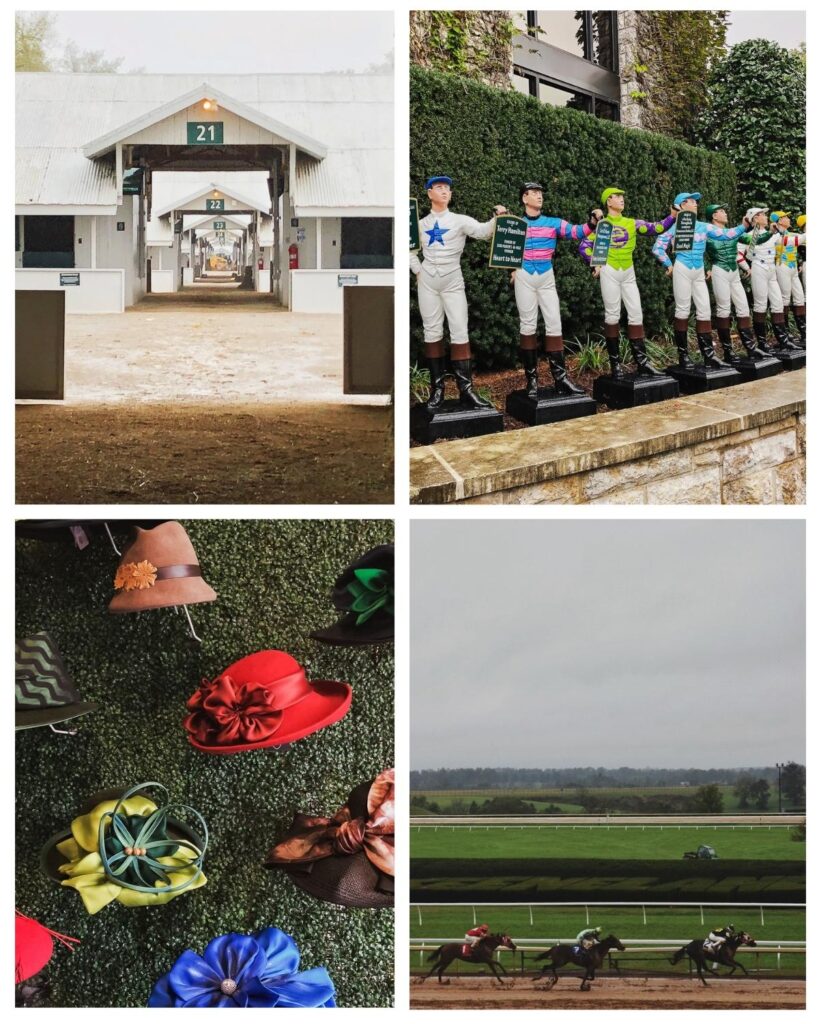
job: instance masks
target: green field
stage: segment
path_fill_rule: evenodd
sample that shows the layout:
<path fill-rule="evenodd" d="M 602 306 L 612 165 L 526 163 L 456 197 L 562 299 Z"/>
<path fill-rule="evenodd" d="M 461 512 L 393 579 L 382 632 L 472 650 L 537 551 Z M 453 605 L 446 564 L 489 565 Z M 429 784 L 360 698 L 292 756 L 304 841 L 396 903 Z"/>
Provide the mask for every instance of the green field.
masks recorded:
<path fill-rule="evenodd" d="M 730 922 L 740 929 L 748 931 L 758 941 L 805 941 L 805 913 L 803 909 L 783 910 L 764 910 L 764 925 L 758 908 L 704 908 L 704 923 L 701 919 L 699 907 L 681 908 L 645 907 L 645 924 L 641 907 L 589 907 L 588 919 L 584 907 L 531 907 L 514 907 L 495 905 L 476 905 L 474 918 L 472 906 L 448 907 L 432 905 L 410 908 L 410 939 L 459 939 L 475 921 L 488 923 L 492 930 L 508 931 L 513 940 L 542 939 L 544 944 L 571 939 L 588 924 L 601 926 L 605 933 L 613 933 L 627 944 L 647 939 L 683 941 L 704 936 L 710 928 Z M 638 959 L 621 958 L 621 967 L 642 972 L 653 969 L 687 974 L 687 962 L 683 961 L 672 970 L 666 954 L 652 953 Z M 797 954 L 783 954 L 778 966 L 782 974 L 803 974 L 805 967 L 805 956 Z M 770 953 L 761 958 L 760 965 L 768 973 L 777 970 L 776 953 Z M 413 972 L 420 971 L 427 955 L 413 950 L 410 961 Z M 520 956 L 504 953 L 504 963 L 508 970 L 520 966 Z M 742 961 L 749 970 L 755 962 L 755 956 L 742 955 Z M 527 954 L 526 966 L 537 967 Z M 470 965 L 460 963 L 459 970 L 471 970 Z"/>
<path fill-rule="evenodd" d="M 584 812 L 583 807 L 577 801 L 582 789 L 573 787 L 559 788 L 522 789 L 414 790 L 411 795 L 412 804 L 419 797 L 424 797 L 438 805 L 441 813 L 447 813 L 453 803 L 478 803 L 500 797 L 511 797 L 533 803 L 537 812 L 544 812 L 549 805 L 557 805 L 563 813 L 579 814 Z M 612 787 L 589 788 L 584 791 L 599 799 L 632 797 L 685 799 L 689 802 L 693 801 L 697 787 L 659 786 L 655 787 Z M 719 786 L 719 790 L 722 796 L 724 813 L 761 813 L 753 808 L 741 809 L 731 786 Z M 775 787 L 772 787 L 768 811 L 776 810 Z M 428 813 L 422 808 L 413 807 L 413 812 Z"/>
<path fill-rule="evenodd" d="M 411 827 L 411 857 L 467 860 L 478 858 L 518 859 L 533 858 L 662 859 L 675 860 L 702 844 L 712 845 L 721 859 L 804 860 L 806 843 L 791 840 L 791 829 L 763 826 L 716 827 L 712 826 L 511 826 L 507 827 L 459 826 Z"/>

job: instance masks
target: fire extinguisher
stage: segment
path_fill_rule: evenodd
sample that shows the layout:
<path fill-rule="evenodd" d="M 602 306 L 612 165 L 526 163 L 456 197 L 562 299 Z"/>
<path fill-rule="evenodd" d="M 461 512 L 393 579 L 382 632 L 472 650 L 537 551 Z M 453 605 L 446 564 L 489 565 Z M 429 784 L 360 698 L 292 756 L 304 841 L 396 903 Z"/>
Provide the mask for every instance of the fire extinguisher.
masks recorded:
<path fill-rule="evenodd" d="M 258 265 L 257 263 L 258 269 L 260 271 L 264 269 L 264 260 L 262 256 L 258 260 Z"/>
<path fill-rule="evenodd" d="M 298 246 L 295 243 L 290 245 L 288 249 L 289 257 L 289 269 L 293 270 L 299 268 Z"/>

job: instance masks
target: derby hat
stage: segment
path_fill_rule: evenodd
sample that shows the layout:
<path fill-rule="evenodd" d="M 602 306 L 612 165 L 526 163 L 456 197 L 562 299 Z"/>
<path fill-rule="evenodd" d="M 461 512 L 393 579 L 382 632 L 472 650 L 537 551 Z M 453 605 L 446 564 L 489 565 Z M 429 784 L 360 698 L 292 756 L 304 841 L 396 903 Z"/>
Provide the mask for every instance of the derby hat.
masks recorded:
<path fill-rule="evenodd" d="M 145 782 L 125 790 L 117 789 L 100 792 L 86 800 L 79 816 L 73 819 L 69 827 L 51 837 L 43 847 L 40 856 L 41 869 L 50 878 L 78 891 L 88 914 L 94 914 L 113 901 L 132 908 L 165 904 L 183 893 L 204 886 L 207 880 L 202 869 L 208 842 L 207 825 L 198 811 L 185 805 L 168 803 L 168 790 L 158 782 Z M 161 793 L 159 804 L 143 794 L 148 788 Z"/>
<path fill-rule="evenodd" d="M 63 723 L 98 709 L 98 704 L 82 701 L 67 671 L 56 644 L 47 632 L 41 631 L 16 643 L 15 654 L 15 729 L 26 729 Z"/>
<path fill-rule="evenodd" d="M 394 769 L 387 769 L 374 779 L 356 786 L 351 792 L 344 806 L 330 818 L 296 814 L 289 832 L 270 850 L 264 866 L 286 870 L 295 884 L 317 898 L 350 907 L 378 908 L 390 906 L 394 903 Z"/>
<path fill-rule="evenodd" d="M 210 602 L 217 599 L 217 594 L 203 579 L 195 550 L 185 530 L 179 522 L 168 521 L 149 529 L 135 527 L 135 536 L 123 552 L 113 584 L 117 592 L 109 604 L 109 612 L 117 614 L 174 606 Z"/>
<path fill-rule="evenodd" d="M 331 593 L 332 604 L 342 615 L 335 624 L 312 632 L 311 637 L 327 644 L 354 646 L 376 644 L 391 641 L 394 637 L 394 545 L 386 544 L 373 548 L 352 564 L 338 577 Z"/>
<path fill-rule="evenodd" d="M 215 754 L 228 754 L 283 745 L 303 738 L 340 720 L 349 710 L 353 693 L 348 683 L 333 681 L 308 681 L 302 666 L 286 652 L 266 650 L 245 657 L 234 663 L 212 681 L 205 679 L 187 703 L 189 713 L 182 722 L 192 746 L 204 752 Z"/>
<path fill-rule="evenodd" d="M 73 951 L 72 943 L 78 943 L 78 939 L 63 935 L 46 927 L 34 919 L 22 914 L 19 910 L 15 910 L 15 984 L 20 984 L 37 974 L 51 959 L 53 952 L 53 939 L 57 938 L 60 943 Z"/>

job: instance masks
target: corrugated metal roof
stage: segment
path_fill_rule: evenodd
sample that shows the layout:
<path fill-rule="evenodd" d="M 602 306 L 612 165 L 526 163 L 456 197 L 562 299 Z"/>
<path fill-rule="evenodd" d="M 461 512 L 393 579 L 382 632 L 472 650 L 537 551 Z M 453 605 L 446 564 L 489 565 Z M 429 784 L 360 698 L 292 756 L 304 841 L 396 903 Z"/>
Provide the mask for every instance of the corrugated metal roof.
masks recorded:
<path fill-rule="evenodd" d="M 203 75 L 134 75 L 18 73 L 16 79 L 17 205 L 110 205 L 115 202 L 113 172 L 103 163 L 86 159 L 81 151 L 85 144 L 202 85 Z M 392 148 L 393 130 L 392 77 L 373 75 L 314 74 L 310 75 L 242 75 L 208 76 L 209 84 L 272 119 L 320 141 L 329 149 L 326 158 L 313 167 L 299 161 L 293 198 L 298 206 L 392 206 Z"/>

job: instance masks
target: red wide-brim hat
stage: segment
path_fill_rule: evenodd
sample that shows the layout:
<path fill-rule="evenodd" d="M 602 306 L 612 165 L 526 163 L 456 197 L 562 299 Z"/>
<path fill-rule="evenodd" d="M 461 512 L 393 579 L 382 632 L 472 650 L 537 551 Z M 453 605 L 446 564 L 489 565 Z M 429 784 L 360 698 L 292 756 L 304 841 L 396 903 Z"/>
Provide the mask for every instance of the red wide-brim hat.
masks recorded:
<path fill-rule="evenodd" d="M 203 680 L 199 689 L 188 701 L 189 714 L 183 722 L 191 745 L 204 752 L 215 754 L 229 754 L 284 745 L 297 741 L 341 720 L 350 708 L 353 690 L 348 683 L 336 681 L 308 681 L 302 666 L 285 651 L 265 650 L 245 657 L 231 665 L 213 681 Z M 239 714 L 236 709 L 245 700 L 248 706 Z"/>

